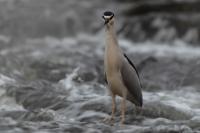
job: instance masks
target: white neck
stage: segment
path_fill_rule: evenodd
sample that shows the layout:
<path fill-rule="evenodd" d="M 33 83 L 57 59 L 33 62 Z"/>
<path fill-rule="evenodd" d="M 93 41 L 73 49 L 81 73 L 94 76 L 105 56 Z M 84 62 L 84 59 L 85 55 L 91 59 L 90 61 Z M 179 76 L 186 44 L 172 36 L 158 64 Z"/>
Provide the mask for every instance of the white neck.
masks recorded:
<path fill-rule="evenodd" d="M 120 65 L 121 64 L 119 59 L 121 55 L 120 48 L 118 44 L 118 43 L 115 30 L 114 27 L 114 25 L 107 24 L 106 27 L 106 44 L 105 49 L 104 64 L 106 73 L 109 75 L 109 74 L 115 72 L 113 73 L 117 72 Z"/>

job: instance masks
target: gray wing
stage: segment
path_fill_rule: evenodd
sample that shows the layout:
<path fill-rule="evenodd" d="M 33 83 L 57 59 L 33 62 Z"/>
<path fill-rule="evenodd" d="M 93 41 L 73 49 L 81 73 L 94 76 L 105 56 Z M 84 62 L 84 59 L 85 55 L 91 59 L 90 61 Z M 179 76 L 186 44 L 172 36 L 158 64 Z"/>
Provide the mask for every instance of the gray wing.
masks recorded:
<path fill-rule="evenodd" d="M 127 99 L 136 104 L 136 106 L 142 106 L 143 102 L 142 96 L 142 92 L 141 88 L 142 89 L 140 81 L 138 72 L 137 72 L 136 68 L 129 58 L 124 54 L 124 60 L 125 60 L 122 65 L 121 69 L 121 73 L 124 84 L 127 88 L 130 94 L 128 95 Z"/>
<path fill-rule="evenodd" d="M 106 73 L 105 71 L 104 77 L 105 83 L 108 84 L 106 74 Z"/>

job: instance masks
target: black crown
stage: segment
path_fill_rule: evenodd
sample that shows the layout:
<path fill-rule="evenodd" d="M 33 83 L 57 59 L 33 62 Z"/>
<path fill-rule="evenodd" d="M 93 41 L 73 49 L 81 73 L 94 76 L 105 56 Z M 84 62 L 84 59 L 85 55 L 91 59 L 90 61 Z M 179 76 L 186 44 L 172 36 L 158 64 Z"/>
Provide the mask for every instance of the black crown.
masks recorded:
<path fill-rule="evenodd" d="M 114 16 L 114 13 L 110 11 L 106 11 L 105 13 L 104 11 L 104 16 Z"/>

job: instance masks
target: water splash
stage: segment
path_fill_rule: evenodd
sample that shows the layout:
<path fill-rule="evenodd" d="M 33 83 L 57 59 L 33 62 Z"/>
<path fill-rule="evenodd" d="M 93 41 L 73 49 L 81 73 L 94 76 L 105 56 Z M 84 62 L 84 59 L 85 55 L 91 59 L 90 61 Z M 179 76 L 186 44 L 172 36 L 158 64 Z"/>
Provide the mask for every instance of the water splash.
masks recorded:
<path fill-rule="evenodd" d="M 0 74 L 0 86 L 4 85 L 8 83 L 14 83 L 15 81 L 15 80 L 6 76 L 2 74 Z"/>
<path fill-rule="evenodd" d="M 20 105 L 18 105 L 14 99 L 15 98 L 10 97 L 6 95 L 6 90 L 5 85 L 8 84 L 14 84 L 16 81 L 13 79 L 2 74 L 0 74 L 0 111 L 9 111 L 20 110 L 24 110 L 24 108 Z"/>
<path fill-rule="evenodd" d="M 154 102 L 159 101 L 164 104 L 167 105 L 171 106 L 179 110 L 189 114 L 193 116 L 200 115 L 200 107 L 199 102 L 200 100 L 199 93 L 196 92 L 195 88 L 191 87 L 185 87 L 179 90 L 167 91 L 149 92 L 143 92 L 145 101 L 149 101 Z"/>
<path fill-rule="evenodd" d="M 161 43 L 152 42 L 148 41 L 143 43 L 134 43 L 127 40 L 120 39 L 122 40 L 119 40 L 120 45 L 126 49 L 127 49 L 127 52 L 132 53 L 150 53 L 154 55 L 154 56 L 161 57 L 172 57 L 187 58 L 192 59 L 190 58 L 200 57 L 200 48 L 188 45 L 182 41 L 178 40 L 174 41 L 173 44 L 165 43 L 159 44 Z"/>

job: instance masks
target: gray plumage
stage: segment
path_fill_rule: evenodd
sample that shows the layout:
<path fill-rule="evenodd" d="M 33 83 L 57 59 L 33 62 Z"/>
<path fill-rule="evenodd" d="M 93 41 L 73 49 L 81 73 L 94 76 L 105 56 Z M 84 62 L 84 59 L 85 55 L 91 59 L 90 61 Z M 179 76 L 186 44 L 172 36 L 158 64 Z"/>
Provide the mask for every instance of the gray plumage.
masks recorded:
<path fill-rule="evenodd" d="M 142 88 L 141 85 L 139 77 L 139 75 L 135 66 L 134 65 L 126 55 L 124 53 L 124 57 L 128 60 L 124 62 L 121 69 L 121 72 L 124 85 L 125 85 L 130 93 L 127 98 L 127 99 L 133 103 L 137 106 L 140 106 L 141 107 L 143 103 L 141 88 Z"/>

